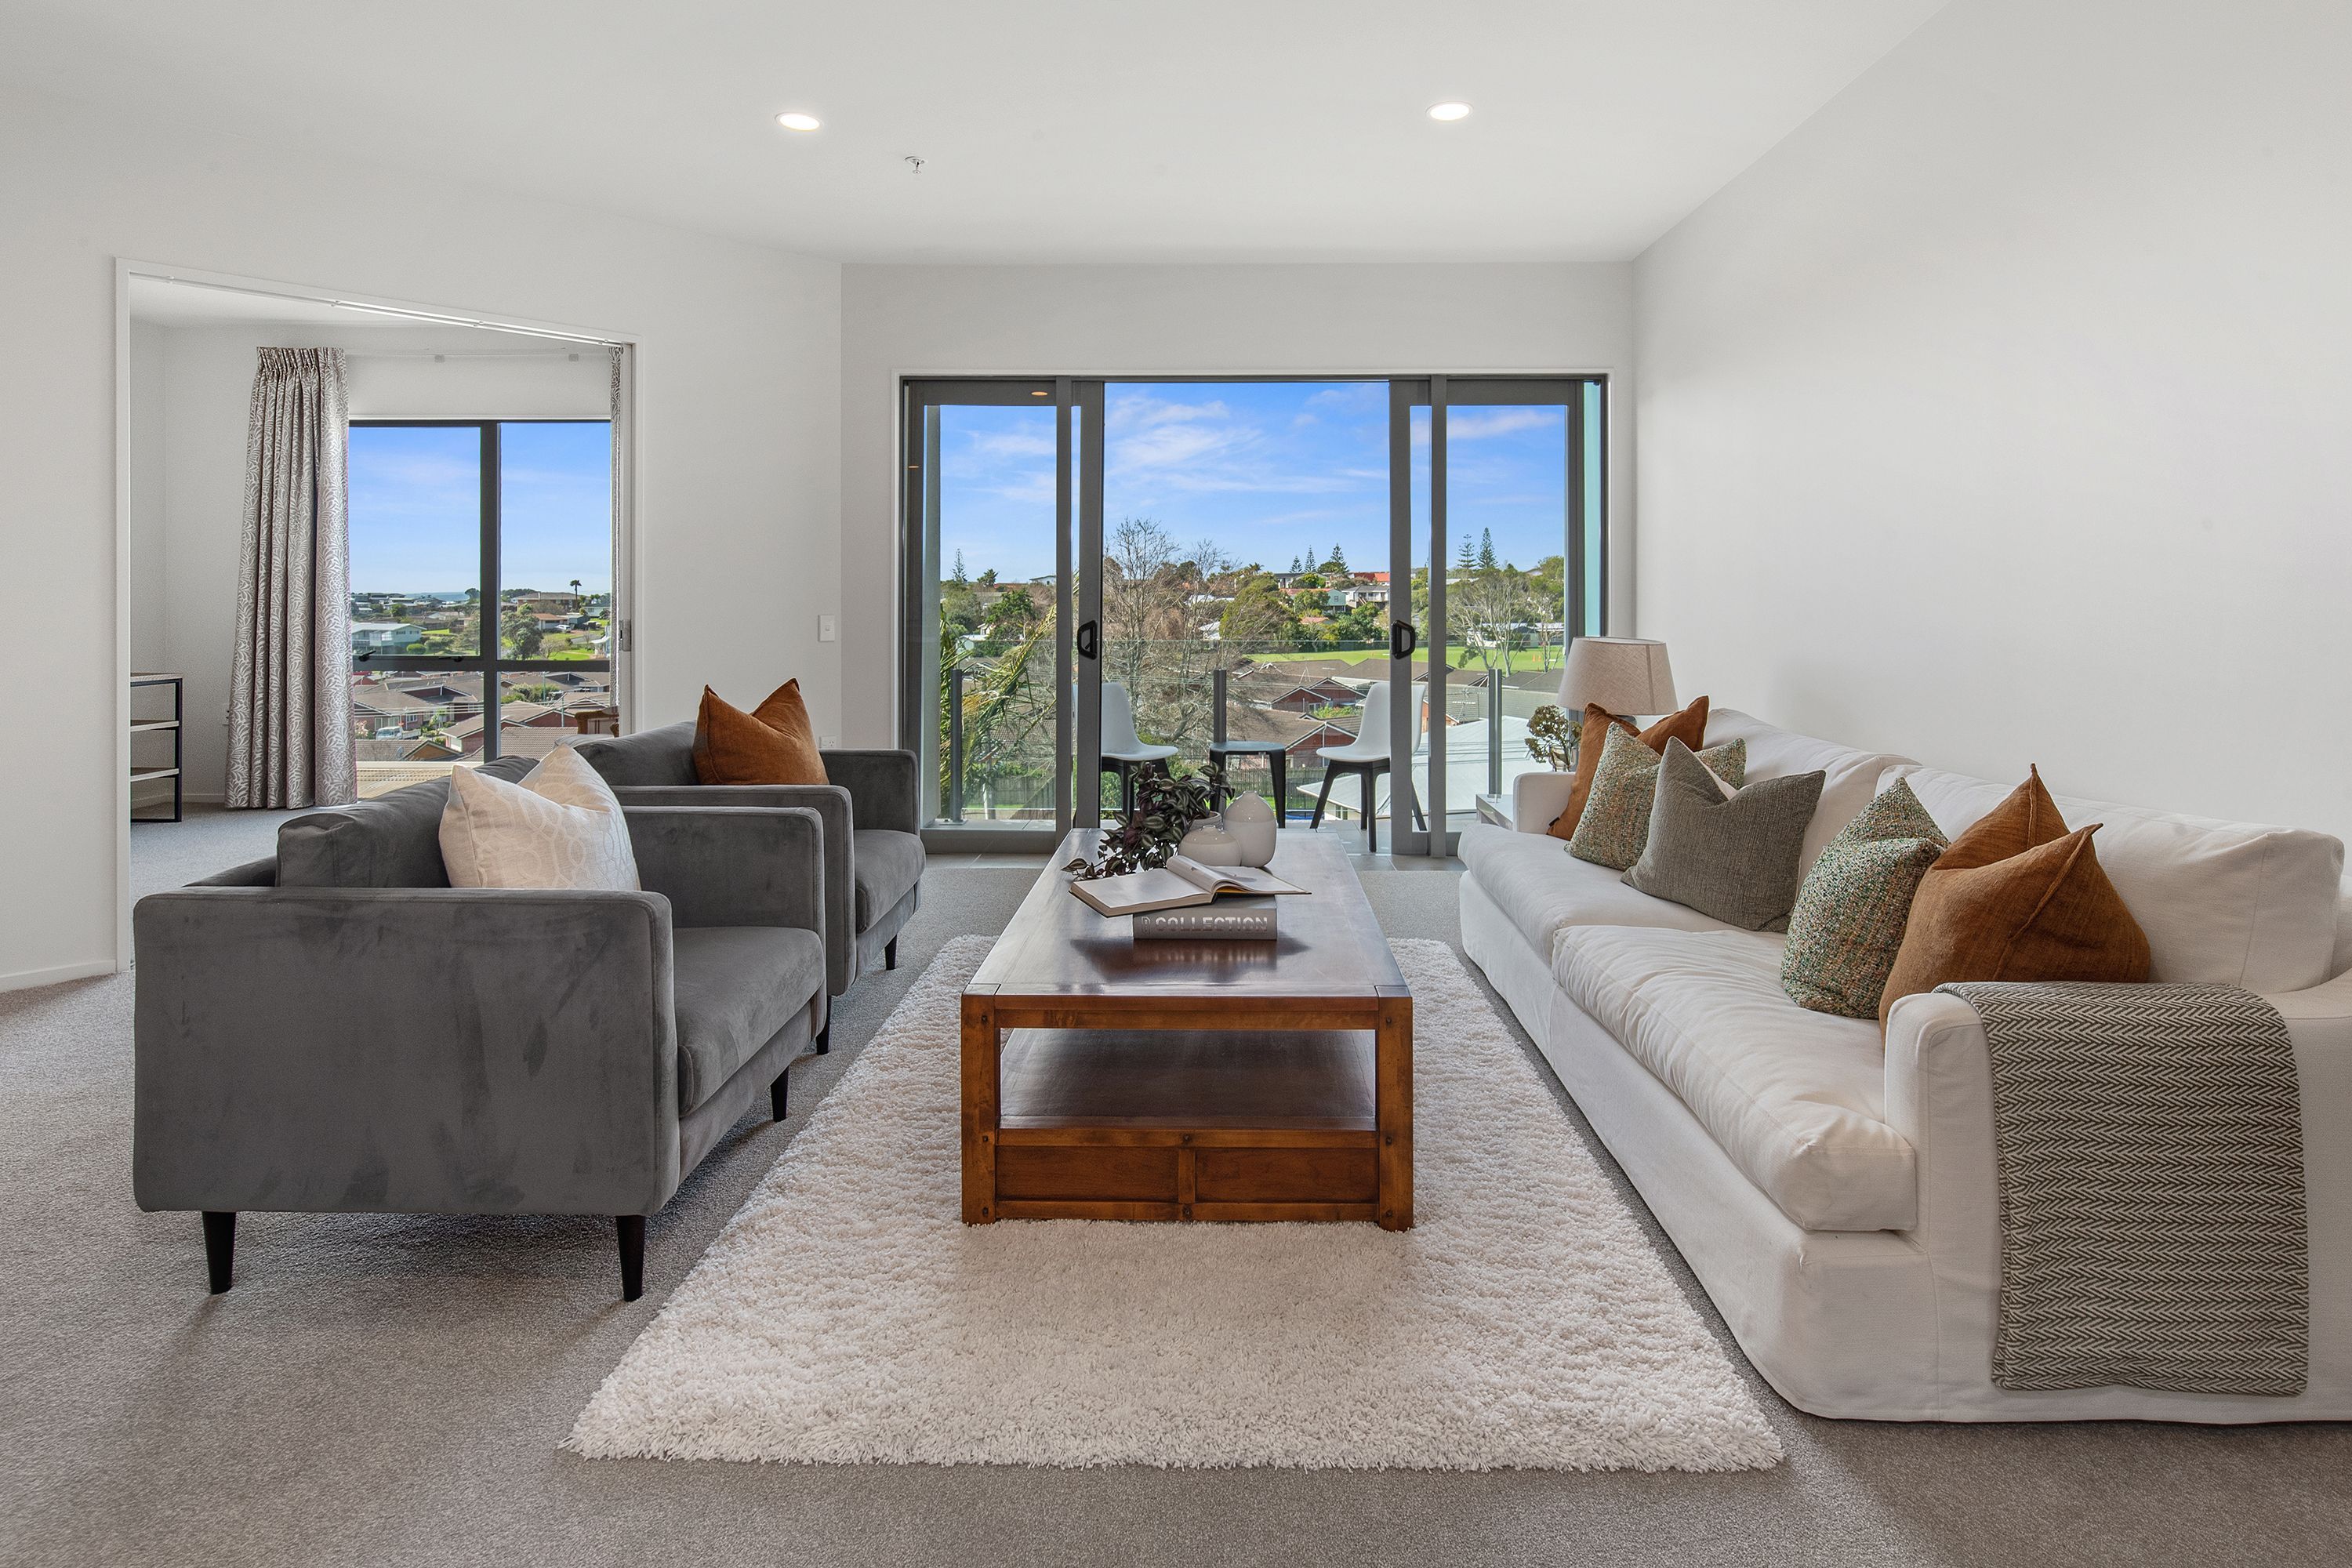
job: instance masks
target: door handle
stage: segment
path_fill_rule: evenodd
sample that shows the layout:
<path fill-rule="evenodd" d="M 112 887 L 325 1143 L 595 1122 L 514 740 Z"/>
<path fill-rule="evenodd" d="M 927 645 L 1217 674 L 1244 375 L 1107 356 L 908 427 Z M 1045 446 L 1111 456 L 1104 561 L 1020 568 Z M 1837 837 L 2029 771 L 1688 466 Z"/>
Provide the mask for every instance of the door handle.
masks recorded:
<path fill-rule="evenodd" d="M 1391 624 L 1390 641 L 1391 657 L 1395 659 L 1406 659 L 1418 648 L 1418 637 L 1416 628 L 1409 622 L 1398 621 Z"/>
<path fill-rule="evenodd" d="M 1076 648 L 1080 657 L 1092 660 L 1098 658 L 1098 631 L 1097 623 L 1091 620 L 1081 624 L 1076 634 Z"/>

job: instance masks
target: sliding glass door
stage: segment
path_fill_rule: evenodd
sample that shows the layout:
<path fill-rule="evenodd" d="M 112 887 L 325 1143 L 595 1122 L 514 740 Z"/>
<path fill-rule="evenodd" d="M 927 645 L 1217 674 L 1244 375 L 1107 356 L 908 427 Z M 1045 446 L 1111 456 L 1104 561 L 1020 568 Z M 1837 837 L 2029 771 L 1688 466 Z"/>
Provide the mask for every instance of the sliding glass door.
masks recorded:
<path fill-rule="evenodd" d="M 1364 810 L 1398 818 L 1397 853 L 1450 853 L 1447 822 L 1526 764 L 1527 719 L 1556 686 L 1568 637 L 1600 629 L 1599 473 L 1599 382 L 1386 377 L 1310 380 L 931 379 L 907 383 L 901 733 L 923 758 L 924 818 L 939 839 L 1003 847 L 1100 821 L 1142 769 L 1224 762 L 1236 786 L 1262 791 L 1294 825 L 1313 817 L 1360 830 Z M 1388 713 L 1386 731 L 1366 733 L 1377 705 Z"/>
<path fill-rule="evenodd" d="M 1397 854 L 1451 856 L 1461 825 L 1475 816 L 1478 795 L 1505 793 L 1517 773 L 1540 766 L 1528 752 L 1528 721 L 1537 709 L 1554 700 L 1568 639 L 1603 631 L 1604 523 L 1601 464 L 1603 385 L 1597 378 L 1431 377 L 1391 382 L 1391 572 L 1399 584 L 1388 665 L 1391 773 L 1411 810 L 1391 812 Z"/>

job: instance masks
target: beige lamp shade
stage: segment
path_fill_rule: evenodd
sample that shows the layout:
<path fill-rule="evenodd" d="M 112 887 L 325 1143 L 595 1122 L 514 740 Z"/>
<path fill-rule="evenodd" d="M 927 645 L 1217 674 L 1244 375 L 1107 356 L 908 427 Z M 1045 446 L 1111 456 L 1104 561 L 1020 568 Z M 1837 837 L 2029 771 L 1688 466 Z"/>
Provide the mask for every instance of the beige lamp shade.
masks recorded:
<path fill-rule="evenodd" d="M 1665 644 L 1656 640 L 1585 637 L 1574 639 L 1569 650 L 1559 691 L 1559 705 L 1568 714 L 1580 714 L 1587 704 L 1597 705 L 1613 716 L 1655 715 L 1675 711 L 1677 705 Z"/>

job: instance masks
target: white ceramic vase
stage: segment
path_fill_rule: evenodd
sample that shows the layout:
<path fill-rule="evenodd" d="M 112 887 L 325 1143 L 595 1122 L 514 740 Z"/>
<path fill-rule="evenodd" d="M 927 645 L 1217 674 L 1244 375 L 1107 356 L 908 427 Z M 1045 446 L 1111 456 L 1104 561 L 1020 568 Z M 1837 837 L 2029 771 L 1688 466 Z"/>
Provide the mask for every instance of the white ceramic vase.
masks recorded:
<path fill-rule="evenodd" d="M 1205 818 L 1195 824 L 1179 844 L 1177 852 L 1204 865 L 1218 866 L 1237 866 L 1244 863 L 1239 846 L 1232 836 L 1218 826 L 1215 818 Z"/>
<path fill-rule="evenodd" d="M 1259 794 L 1250 793 L 1235 796 L 1222 813 L 1222 828 L 1235 843 L 1238 858 L 1234 864 L 1252 867 L 1265 867 L 1276 851 L 1277 825 L 1271 807 Z"/>

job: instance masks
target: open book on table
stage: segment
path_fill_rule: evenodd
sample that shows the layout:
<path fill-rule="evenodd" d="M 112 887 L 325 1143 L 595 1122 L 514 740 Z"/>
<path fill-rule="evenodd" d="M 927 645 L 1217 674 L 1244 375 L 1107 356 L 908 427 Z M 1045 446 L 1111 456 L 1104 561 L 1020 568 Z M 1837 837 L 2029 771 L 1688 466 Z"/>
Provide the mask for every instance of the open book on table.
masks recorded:
<path fill-rule="evenodd" d="M 1210 903 L 1221 895 L 1302 894 L 1307 892 L 1258 868 L 1208 866 L 1177 854 L 1160 868 L 1096 879 L 1072 881 L 1071 891 L 1103 915 L 1113 917 Z"/>

